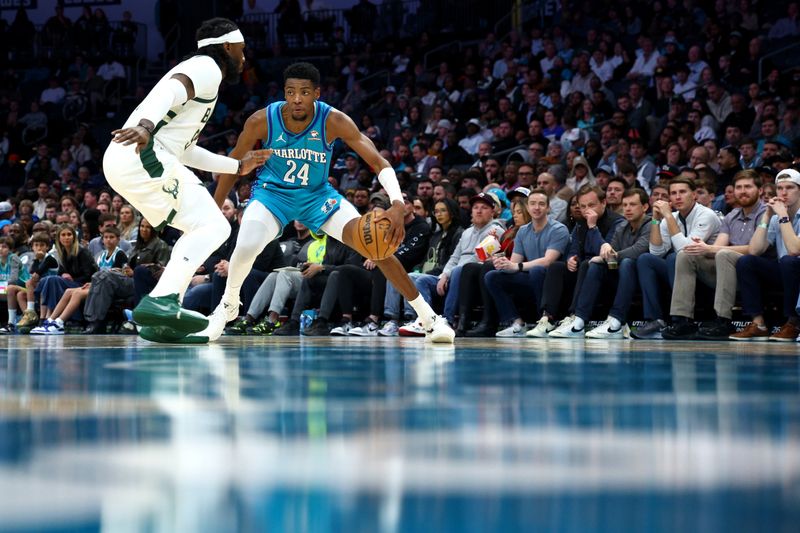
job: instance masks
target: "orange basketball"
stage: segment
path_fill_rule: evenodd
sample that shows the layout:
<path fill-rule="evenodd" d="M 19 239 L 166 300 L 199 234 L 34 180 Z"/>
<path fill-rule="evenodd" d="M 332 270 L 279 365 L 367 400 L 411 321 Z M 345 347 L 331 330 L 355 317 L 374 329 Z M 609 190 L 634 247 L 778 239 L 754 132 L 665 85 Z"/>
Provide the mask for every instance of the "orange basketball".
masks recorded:
<path fill-rule="evenodd" d="M 397 248 L 392 246 L 385 238 L 388 234 L 391 227 L 390 221 L 384 218 L 376 223 L 375 218 L 384 211 L 380 209 L 375 209 L 364 214 L 357 221 L 354 231 L 353 240 L 356 243 L 355 250 L 365 257 L 374 261 L 385 259 L 394 254 Z"/>

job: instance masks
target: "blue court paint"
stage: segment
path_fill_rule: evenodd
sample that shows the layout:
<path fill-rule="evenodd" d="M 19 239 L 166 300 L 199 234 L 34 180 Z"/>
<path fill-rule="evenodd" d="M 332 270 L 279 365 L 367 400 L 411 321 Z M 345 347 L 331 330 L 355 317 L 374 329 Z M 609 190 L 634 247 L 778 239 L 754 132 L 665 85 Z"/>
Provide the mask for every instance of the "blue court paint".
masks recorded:
<path fill-rule="evenodd" d="M 371 532 L 586 531 L 796 531 L 800 520 L 800 360 L 796 344 L 541 340 L 458 340 L 455 347 L 428 345 L 422 339 L 226 338 L 213 346 L 157 346 L 130 336 L 9 337 L 0 337 L 0 531 L 367 531 Z"/>

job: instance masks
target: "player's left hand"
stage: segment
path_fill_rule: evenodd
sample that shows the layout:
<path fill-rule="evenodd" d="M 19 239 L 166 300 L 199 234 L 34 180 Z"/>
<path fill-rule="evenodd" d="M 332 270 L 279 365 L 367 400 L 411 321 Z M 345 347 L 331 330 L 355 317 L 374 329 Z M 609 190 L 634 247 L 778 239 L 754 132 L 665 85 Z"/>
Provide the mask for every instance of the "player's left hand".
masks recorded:
<path fill-rule="evenodd" d="M 246 175 L 256 168 L 264 164 L 271 156 L 274 150 L 270 149 L 263 149 L 259 150 L 250 150 L 240 159 L 241 165 L 239 173 L 241 175 Z"/>
<path fill-rule="evenodd" d="M 387 235 L 387 239 L 392 247 L 399 247 L 403 241 L 405 236 L 404 220 L 405 216 L 405 207 L 403 203 L 399 202 L 394 202 L 390 208 L 379 214 L 375 219 L 376 222 L 386 218 L 391 222 L 391 227 Z"/>

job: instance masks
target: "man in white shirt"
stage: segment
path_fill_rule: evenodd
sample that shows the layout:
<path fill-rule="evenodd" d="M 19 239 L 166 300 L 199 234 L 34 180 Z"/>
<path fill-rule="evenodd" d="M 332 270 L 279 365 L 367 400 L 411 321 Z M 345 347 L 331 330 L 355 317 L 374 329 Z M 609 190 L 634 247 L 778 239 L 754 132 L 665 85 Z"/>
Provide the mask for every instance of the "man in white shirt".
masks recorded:
<path fill-rule="evenodd" d="M 656 68 L 658 59 L 660 55 L 653 45 L 652 39 L 645 37 L 642 41 L 642 53 L 637 58 L 633 66 L 628 73 L 626 77 L 631 80 L 642 78 L 651 78 Z"/>
<path fill-rule="evenodd" d="M 637 259 L 637 271 L 643 298 L 645 324 L 632 333 L 635 338 L 644 339 L 654 339 L 661 338 L 661 330 L 666 326 L 660 304 L 661 286 L 667 283 L 671 289 L 674 282 L 676 254 L 697 238 L 709 244 L 713 243 L 718 233 L 721 221 L 714 211 L 696 202 L 696 183 L 691 179 L 675 178 L 669 184 L 670 202 L 661 200 L 653 202 L 649 252 L 642 255 Z"/>
<path fill-rule="evenodd" d="M 709 65 L 701 59 L 701 48 L 697 45 L 693 45 L 688 52 L 688 60 L 686 64 L 690 72 L 688 78 L 690 81 L 696 85 L 700 83 L 701 72 Z M 684 95 L 684 98 L 690 99 L 689 95 Z M 676 92 L 680 94 L 676 87 Z"/>
<path fill-rule="evenodd" d="M 126 79 L 126 74 L 123 65 L 111 56 L 109 56 L 106 62 L 101 65 L 96 74 L 107 81 L 111 81 L 115 79 Z"/>
<path fill-rule="evenodd" d="M 603 83 L 607 83 L 613 76 L 614 71 L 614 67 L 610 62 L 606 60 L 606 57 L 602 50 L 597 49 L 593 52 L 590 64 L 592 71 Z"/>
<path fill-rule="evenodd" d="M 467 135 L 462 139 L 458 143 L 460 147 L 473 156 L 477 154 L 481 143 L 491 138 L 491 132 L 488 132 L 488 138 L 487 135 L 487 131 L 482 128 L 480 122 L 477 118 L 472 118 L 466 122 Z"/>

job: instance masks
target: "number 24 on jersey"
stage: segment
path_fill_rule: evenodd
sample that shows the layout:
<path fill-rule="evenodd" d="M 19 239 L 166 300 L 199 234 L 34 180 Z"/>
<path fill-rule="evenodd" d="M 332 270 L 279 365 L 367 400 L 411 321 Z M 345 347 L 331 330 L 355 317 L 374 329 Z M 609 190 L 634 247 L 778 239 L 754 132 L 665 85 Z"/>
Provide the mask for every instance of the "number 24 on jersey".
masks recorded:
<path fill-rule="evenodd" d="M 308 163 L 303 164 L 299 169 L 297 163 L 293 160 L 287 160 L 286 162 L 289 168 L 283 177 L 283 181 L 291 184 L 295 184 L 298 178 L 300 181 L 302 186 L 308 186 L 308 179 L 309 167 Z"/>

